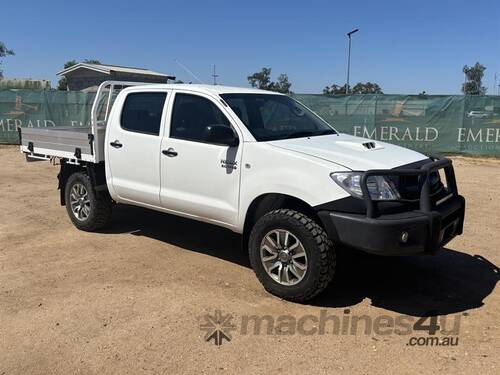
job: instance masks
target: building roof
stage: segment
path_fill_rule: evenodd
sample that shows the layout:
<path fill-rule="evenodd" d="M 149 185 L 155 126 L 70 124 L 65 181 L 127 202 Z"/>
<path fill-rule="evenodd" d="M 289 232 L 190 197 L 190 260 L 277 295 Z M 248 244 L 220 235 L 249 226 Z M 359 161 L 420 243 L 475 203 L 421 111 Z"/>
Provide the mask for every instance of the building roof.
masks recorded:
<path fill-rule="evenodd" d="M 144 75 L 155 76 L 161 77 L 169 79 L 175 79 L 174 76 L 164 74 L 147 69 L 131 67 L 117 66 L 113 65 L 99 64 L 79 63 L 57 73 L 57 75 L 63 76 L 69 73 L 79 69 L 86 69 L 110 75 L 112 71 L 124 73 Z"/>

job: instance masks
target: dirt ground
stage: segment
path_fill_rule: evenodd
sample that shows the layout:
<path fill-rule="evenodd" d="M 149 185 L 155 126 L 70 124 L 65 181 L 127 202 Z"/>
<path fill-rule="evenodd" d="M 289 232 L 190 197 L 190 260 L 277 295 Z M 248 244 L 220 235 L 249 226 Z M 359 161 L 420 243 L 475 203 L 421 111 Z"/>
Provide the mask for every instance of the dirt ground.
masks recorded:
<path fill-rule="evenodd" d="M 211 373 L 435 373 L 498 374 L 500 346 L 499 323 L 500 294 L 495 289 L 498 277 L 500 231 L 500 160 L 454 157 L 459 188 L 467 201 L 465 232 L 434 257 L 384 258 L 341 252 L 334 281 L 327 291 L 309 304 L 290 303 L 267 294 L 255 278 L 246 255 L 241 249 L 239 236 L 220 228 L 133 207 L 118 206 L 114 212 L 112 226 L 102 233 L 84 233 L 75 228 L 60 205 L 56 182 L 57 168 L 45 162 L 27 164 L 16 147 L 2 146 L 0 153 L 0 375 L 6 374 Z M 217 318 L 216 309 L 229 318 L 219 332 L 228 333 L 231 340 L 216 346 L 213 340 L 205 341 L 208 314 Z M 441 329 L 433 335 L 414 327 L 419 317 L 437 314 Z M 336 330 L 332 318 L 321 328 L 321 315 L 336 316 L 342 323 L 357 320 L 358 325 Z M 242 327 L 252 315 L 266 318 L 257 335 L 251 325 L 245 333 Z M 399 319 L 406 319 L 412 329 L 402 332 L 394 329 Z M 430 345 L 429 338 L 438 337 L 442 346 Z M 455 345 L 445 344 L 445 338 L 456 339 Z M 428 318 L 419 327 L 429 325 L 432 319 Z"/>

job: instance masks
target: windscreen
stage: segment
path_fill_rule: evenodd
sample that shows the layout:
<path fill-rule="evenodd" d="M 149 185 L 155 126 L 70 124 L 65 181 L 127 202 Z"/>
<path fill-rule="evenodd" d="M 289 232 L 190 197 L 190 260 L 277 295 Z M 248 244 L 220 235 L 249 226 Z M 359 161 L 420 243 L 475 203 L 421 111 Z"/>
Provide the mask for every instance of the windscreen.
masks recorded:
<path fill-rule="evenodd" d="M 336 134 L 336 132 L 331 126 L 298 102 L 287 96 L 282 95 L 264 94 L 222 94 L 221 96 L 250 131 L 257 141 L 267 141 L 294 138 L 315 136 L 331 134 Z"/>

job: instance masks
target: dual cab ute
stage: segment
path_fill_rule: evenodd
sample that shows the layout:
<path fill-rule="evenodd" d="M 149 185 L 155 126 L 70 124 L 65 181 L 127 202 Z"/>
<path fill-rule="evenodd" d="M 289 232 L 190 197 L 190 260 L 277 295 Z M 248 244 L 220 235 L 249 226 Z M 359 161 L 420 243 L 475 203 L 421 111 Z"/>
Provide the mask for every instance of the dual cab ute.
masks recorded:
<path fill-rule="evenodd" d="M 21 129 L 21 149 L 29 160 L 60 160 L 59 186 L 61 202 L 74 225 L 81 230 L 96 231 L 108 224 L 114 204 L 136 205 L 221 226 L 241 234 L 256 276 L 270 293 L 291 301 L 305 301 L 319 294 L 330 282 L 334 274 L 336 247 L 345 245 L 378 255 L 433 254 L 454 237 L 462 233 L 465 201 L 458 193 L 452 163 L 449 159 L 425 156 L 417 152 L 393 145 L 340 133 L 310 110 L 289 96 L 254 89 L 199 85 L 104 82 L 99 88 L 92 111 L 90 128 Z M 116 95 L 113 91 L 127 86 Z"/>

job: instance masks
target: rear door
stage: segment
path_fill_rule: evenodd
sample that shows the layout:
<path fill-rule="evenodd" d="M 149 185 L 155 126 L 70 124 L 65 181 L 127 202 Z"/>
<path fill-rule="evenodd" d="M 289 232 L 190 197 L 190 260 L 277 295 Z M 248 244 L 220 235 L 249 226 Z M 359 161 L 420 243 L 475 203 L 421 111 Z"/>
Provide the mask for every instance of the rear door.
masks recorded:
<path fill-rule="evenodd" d="M 209 96 L 198 93 L 178 91 L 174 96 L 169 115 L 170 121 L 163 138 L 161 148 L 164 153 L 161 159 L 161 189 L 160 193 L 161 203 L 164 208 L 187 215 L 227 224 L 231 226 L 236 224 L 238 215 L 239 191 L 241 160 L 243 144 L 242 136 L 237 127 L 233 125 L 228 113 L 220 101 L 215 100 Z M 211 125 L 222 125 L 230 127 L 237 133 L 241 144 L 235 147 L 210 143 L 205 141 L 205 128 Z"/>
<path fill-rule="evenodd" d="M 116 113 L 113 118 L 113 123 L 109 127 L 106 139 L 107 161 L 111 178 L 113 190 L 120 200 L 155 206 L 160 206 L 160 151 L 162 127 L 164 121 L 167 98 L 170 94 L 169 90 L 153 90 L 146 92 L 142 91 L 138 92 L 130 91 L 120 103 L 114 103 L 121 109 L 121 113 Z"/>

